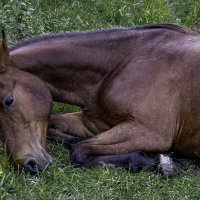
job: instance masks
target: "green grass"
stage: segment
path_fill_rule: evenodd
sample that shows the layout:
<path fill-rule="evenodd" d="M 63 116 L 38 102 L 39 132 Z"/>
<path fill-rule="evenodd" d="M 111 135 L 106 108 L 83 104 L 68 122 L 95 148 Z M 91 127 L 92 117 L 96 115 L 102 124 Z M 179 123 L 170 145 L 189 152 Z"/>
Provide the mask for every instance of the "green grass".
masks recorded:
<path fill-rule="evenodd" d="M 200 183 L 200 173 L 188 171 L 183 175 L 175 178 L 167 178 L 152 174 L 144 171 L 138 174 L 132 174 L 125 170 L 117 168 L 99 167 L 91 170 L 87 169 L 82 169 L 76 168 L 70 164 L 68 152 L 65 147 L 60 144 L 49 143 L 48 147 L 54 159 L 52 166 L 50 166 L 43 172 L 41 172 L 34 176 L 32 176 L 23 172 L 21 173 L 15 172 L 9 163 L 6 155 L 1 155 L 0 158 L 1 163 L 0 168 L 0 199 L 21 199 L 25 200 L 40 199 L 51 200 L 59 199 L 66 200 L 64 199 L 95 200 L 111 200 L 144 199 L 142 200 L 151 199 L 171 199 L 184 200 L 199 199 L 200 195 L 199 185 Z"/>
<path fill-rule="evenodd" d="M 13 170 L 12 166 L 8 162 L 7 156 L 3 155 L 0 156 L 1 165 L 0 170 L 0 199 L 21 199 L 25 200 L 36 199 L 72 199 L 103 200 L 142 199 L 181 199 L 179 200 L 188 199 L 199 199 L 200 193 L 198 187 L 200 183 L 200 173 L 188 171 L 184 175 L 170 179 L 158 176 L 144 171 L 138 174 L 134 174 L 122 169 L 100 167 L 90 170 L 76 168 L 70 164 L 68 153 L 65 147 L 59 144 L 49 143 L 48 147 L 54 158 L 53 165 L 48 167 L 44 172 L 41 172 L 34 176 L 32 176 L 23 172 L 19 173 Z"/>
<path fill-rule="evenodd" d="M 13 42 L 23 38 L 46 33 L 67 31 L 95 29 L 107 28 L 115 26 L 122 26 L 124 27 L 158 22 L 177 23 L 190 27 L 197 23 L 200 17 L 199 0 L 187 0 L 189 1 L 181 0 L 67 0 L 69 1 L 61 0 L 0 0 L 0 14 L 1 18 L 0 23 L 0 27 L 5 29 L 8 34 L 10 42 Z"/>
<path fill-rule="evenodd" d="M 0 200 L 3 199 L 72 199 L 102 200 L 151 199 L 178 199 L 182 200 L 189 199 L 200 199 L 200 172 L 187 171 L 180 176 L 169 179 L 150 173 L 144 171 L 138 174 L 132 174 L 123 169 L 107 168 L 97 168 L 90 170 L 76 168 L 70 164 L 68 150 L 60 144 L 48 142 L 48 148 L 54 160 L 53 165 L 49 167 L 44 171 L 32 176 L 24 172 L 20 173 L 14 170 L 12 165 L 9 161 L 9 157 L 5 152 L 5 147 L 1 143 L 0 150 Z M 174 23 L 178 23 L 190 28 L 193 27 L 199 31 L 200 5 L 200 1 L 194 0 L 89 0 L 53 0 L 49 1 L 41 0 L 0 0 L 0 28 L 6 30 L 10 44 L 23 38 L 46 33 L 92 29 L 97 29 L 121 26 L 125 27 L 135 25 L 159 22 Z M 54 103 L 53 113 L 74 112 L 80 108 L 69 105 Z"/>
<path fill-rule="evenodd" d="M 56 113 L 54 114 L 59 113 L 74 112 L 77 112 L 81 110 L 79 107 L 67 104 L 54 102 L 53 106 L 52 113 Z"/>

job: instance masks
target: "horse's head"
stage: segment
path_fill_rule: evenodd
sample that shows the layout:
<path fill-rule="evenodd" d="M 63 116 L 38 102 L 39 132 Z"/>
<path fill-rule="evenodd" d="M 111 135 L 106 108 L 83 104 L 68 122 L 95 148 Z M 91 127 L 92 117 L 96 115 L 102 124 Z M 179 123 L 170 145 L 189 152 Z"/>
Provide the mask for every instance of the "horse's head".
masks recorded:
<path fill-rule="evenodd" d="M 5 37 L 3 33 L 3 39 L 0 45 L 0 134 L 5 142 L 12 159 L 18 168 L 24 168 L 33 173 L 39 170 L 43 170 L 48 164 L 52 162 L 52 158 L 47 152 L 45 148 L 46 144 L 46 136 L 48 119 L 50 115 L 52 104 L 52 97 L 46 85 L 38 78 L 28 73 L 19 70 L 9 65 L 9 53 Z"/>

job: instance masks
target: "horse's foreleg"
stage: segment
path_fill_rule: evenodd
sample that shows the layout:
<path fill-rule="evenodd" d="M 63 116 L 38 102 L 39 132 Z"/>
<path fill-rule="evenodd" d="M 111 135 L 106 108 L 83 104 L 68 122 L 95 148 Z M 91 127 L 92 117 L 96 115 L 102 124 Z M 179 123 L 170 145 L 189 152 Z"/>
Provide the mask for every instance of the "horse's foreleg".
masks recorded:
<path fill-rule="evenodd" d="M 75 113 L 70 113 L 54 115 L 51 116 L 49 122 L 48 134 L 48 138 L 51 140 L 55 140 L 59 142 L 66 143 L 67 145 L 90 137 L 94 135 L 87 129 L 82 120 L 82 114 L 81 112 L 77 112 Z"/>
<path fill-rule="evenodd" d="M 48 131 L 48 136 L 47 138 L 52 141 L 55 141 L 61 143 L 65 145 L 70 149 L 72 144 L 74 144 L 81 141 L 85 139 L 85 138 L 78 137 L 66 134 L 67 133 L 63 133 L 58 130 L 51 128 L 49 128 Z"/>
<path fill-rule="evenodd" d="M 153 162 L 138 152 L 138 151 L 151 152 L 165 152 L 169 150 L 172 144 L 172 138 L 167 137 L 152 130 L 150 130 L 143 124 L 139 122 L 128 121 L 119 124 L 111 129 L 91 138 L 78 143 L 74 145 L 71 150 L 71 158 L 72 162 L 80 166 L 87 167 L 92 167 L 98 165 L 98 163 L 104 162 L 116 165 L 116 162 L 118 162 L 117 166 L 124 165 L 124 163 L 129 163 L 125 168 L 129 168 L 130 163 L 127 160 L 132 162 L 131 166 L 134 166 L 134 162 L 137 162 L 144 166 L 148 163 Z M 137 160 L 140 159 L 139 163 Z M 128 155 L 129 153 L 133 154 Z"/>
<path fill-rule="evenodd" d="M 135 151 L 135 152 L 123 154 L 117 154 L 100 156 L 96 156 L 89 162 L 83 163 L 81 167 L 90 168 L 97 166 L 111 166 L 124 168 L 132 172 L 138 172 L 142 170 L 142 169 L 146 167 L 148 169 L 152 171 L 156 171 L 155 166 L 157 165 L 158 161 L 158 159 L 156 158 L 151 158 L 147 156 L 144 152 Z"/>
<path fill-rule="evenodd" d="M 98 156 L 94 157 L 91 161 L 83 164 L 82 167 L 89 168 L 96 166 L 111 166 L 124 168 L 132 172 L 138 172 L 145 168 L 146 169 L 160 174 L 166 176 L 174 176 L 178 174 L 179 172 L 176 166 L 173 161 L 170 157 L 169 155 L 159 154 L 154 154 L 150 156 L 146 154 L 143 152 L 135 151 L 135 152 L 123 154 L 106 155 L 102 156 Z"/>

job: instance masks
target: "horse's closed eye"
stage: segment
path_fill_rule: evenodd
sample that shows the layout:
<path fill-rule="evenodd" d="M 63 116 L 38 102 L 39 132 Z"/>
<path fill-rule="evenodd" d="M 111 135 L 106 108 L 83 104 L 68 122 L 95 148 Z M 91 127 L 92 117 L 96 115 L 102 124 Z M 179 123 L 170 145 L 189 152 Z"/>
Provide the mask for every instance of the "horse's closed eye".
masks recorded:
<path fill-rule="evenodd" d="M 5 100 L 4 102 L 7 107 L 11 106 L 12 105 L 14 100 L 13 96 L 8 96 Z"/>

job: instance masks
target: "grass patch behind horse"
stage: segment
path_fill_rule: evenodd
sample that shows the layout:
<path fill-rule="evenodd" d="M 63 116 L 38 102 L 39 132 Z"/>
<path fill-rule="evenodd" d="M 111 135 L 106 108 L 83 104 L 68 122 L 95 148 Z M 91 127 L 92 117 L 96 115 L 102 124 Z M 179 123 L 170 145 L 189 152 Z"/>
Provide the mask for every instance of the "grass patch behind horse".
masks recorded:
<path fill-rule="evenodd" d="M 99 167 L 92 170 L 88 170 L 76 168 L 70 164 L 68 151 L 63 145 L 49 142 L 48 147 L 54 160 L 53 164 L 44 171 L 35 176 L 24 173 L 17 173 L 10 164 L 8 160 L 9 156 L 5 154 L 5 148 L 1 143 L 0 150 L 0 199 L 82 199 L 109 199 L 186 199 L 199 199 L 200 193 L 199 189 L 200 177 L 200 172 L 193 172 L 189 170 L 180 176 L 170 179 L 161 177 L 144 171 L 138 174 L 133 174 L 121 169 Z M 91 1 L 93 0 L 81 1 L 76 0 L 72 1 L 57 0 L 53 1 L 37 0 L 38 1 L 29 0 L 15 1 L 9 0 L 2 0 L 0 3 L 0 14 L 1 16 L 0 27 L 5 29 L 10 37 L 10 41 L 14 42 L 20 39 L 31 36 L 52 32 L 68 31 L 92 29 L 97 29 L 116 26 L 129 26 L 157 22 L 172 22 L 181 24 L 191 28 L 195 23 L 198 30 L 198 20 L 200 16 L 199 9 L 199 1 L 191 0 L 187 1 L 145 0 L 124 0 L 112 1 L 103 0 Z M 79 108 L 68 105 L 60 104 L 55 103 L 53 112 L 66 112 L 77 111 Z"/>

